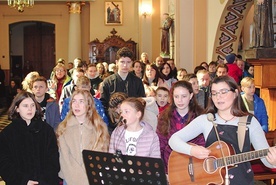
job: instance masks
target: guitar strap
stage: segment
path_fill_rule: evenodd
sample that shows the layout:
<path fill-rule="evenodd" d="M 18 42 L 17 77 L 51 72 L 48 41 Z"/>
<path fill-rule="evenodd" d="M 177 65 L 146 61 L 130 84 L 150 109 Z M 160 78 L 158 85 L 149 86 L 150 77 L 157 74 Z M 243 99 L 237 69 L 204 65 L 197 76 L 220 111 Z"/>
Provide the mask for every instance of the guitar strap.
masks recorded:
<path fill-rule="evenodd" d="M 249 116 L 244 116 L 239 118 L 238 129 L 238 142 L 240 151 L 242 152 L 243 147 L 245 138 L 246 129 L 246 125 L 251 123 L 252 117 L 252 115 L 247 115 Z"/>

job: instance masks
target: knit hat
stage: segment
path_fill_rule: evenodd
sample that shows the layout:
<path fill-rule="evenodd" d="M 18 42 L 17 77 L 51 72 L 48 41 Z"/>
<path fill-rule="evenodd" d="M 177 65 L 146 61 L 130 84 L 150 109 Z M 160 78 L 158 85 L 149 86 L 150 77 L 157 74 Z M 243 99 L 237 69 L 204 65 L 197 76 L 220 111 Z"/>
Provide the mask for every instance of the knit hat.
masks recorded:
<path fill-rule="evenodd" d="M 227 55 L 225 58 L 228 64 L 233 64 L 235 60 L 236 56 L 237 55 L 230 53 L 232 54 Z"/>

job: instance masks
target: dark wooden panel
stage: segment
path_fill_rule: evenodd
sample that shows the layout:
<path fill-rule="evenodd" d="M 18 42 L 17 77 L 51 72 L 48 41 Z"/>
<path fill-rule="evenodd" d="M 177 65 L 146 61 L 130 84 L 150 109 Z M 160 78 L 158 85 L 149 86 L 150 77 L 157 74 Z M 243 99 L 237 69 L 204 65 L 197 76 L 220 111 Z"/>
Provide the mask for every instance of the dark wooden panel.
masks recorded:
<path fill-rule="evenodd" d="M 54 25 L 43 23 L 36 23 L 36 24 L 24 27 L 24 64 L 23 71 L 24 75 L 33 70 L 38 71 L 40 75 L 44 76 L 47 78 L 49 78 L 51 72 L 55 64 L 55 38 L 54 29 L 55 29 Z M 28 65 L 26 61 L 30 61 Z"/>

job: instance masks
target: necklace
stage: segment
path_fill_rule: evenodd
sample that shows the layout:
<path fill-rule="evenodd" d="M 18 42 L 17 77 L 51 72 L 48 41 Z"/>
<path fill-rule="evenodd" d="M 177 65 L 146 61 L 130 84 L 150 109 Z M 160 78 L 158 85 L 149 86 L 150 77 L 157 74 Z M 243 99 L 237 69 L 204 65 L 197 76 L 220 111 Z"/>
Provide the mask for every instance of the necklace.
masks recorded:
<path fill-rule="evenodd" d="M 234 119 L 235 117 L 234 115 L 233 117 L 229 119 L 224 119 L 219 113 L 217 114 L 221 117 L 220 118 L 224 120 L 225 122 L 226 123 Z"/>

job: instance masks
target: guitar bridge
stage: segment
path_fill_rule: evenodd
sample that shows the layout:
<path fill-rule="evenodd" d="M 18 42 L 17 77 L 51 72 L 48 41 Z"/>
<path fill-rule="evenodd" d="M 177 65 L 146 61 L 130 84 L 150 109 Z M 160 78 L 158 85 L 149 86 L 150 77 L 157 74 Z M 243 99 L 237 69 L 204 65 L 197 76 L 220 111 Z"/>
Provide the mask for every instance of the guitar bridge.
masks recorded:
<path fill-rule="evenodd" d="M 194 173 L 193 162 L 193 158 L 191 157 L 189 157 L 188 172 L 192 183 L 193 181 L 194 183 Z"/>

